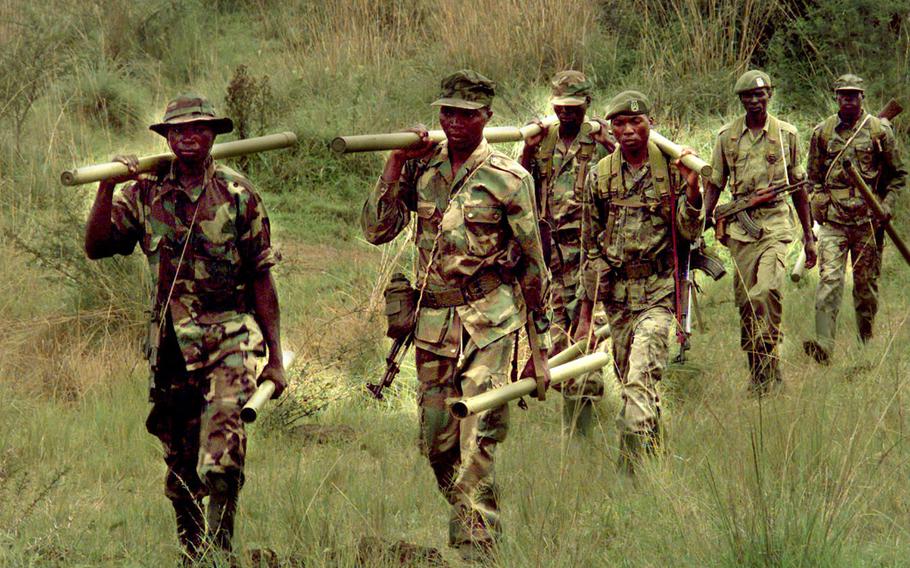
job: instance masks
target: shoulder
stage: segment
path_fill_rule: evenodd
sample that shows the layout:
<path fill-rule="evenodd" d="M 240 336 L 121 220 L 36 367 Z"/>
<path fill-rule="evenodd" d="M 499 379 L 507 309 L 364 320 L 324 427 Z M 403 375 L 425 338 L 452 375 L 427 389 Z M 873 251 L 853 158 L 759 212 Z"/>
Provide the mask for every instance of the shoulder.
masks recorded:
<path fill-rule="evenodd" d="M 519 181 L 530 177 L 530 173 L 515 160 L 498 151 L 494 150 L 490 156 L 487 162 L 489 169 L 497 173 L 501 172 L 505 174 L 505 177 Z"/>
<path fill-rule="evenodd" d="M 258 194 L 252 183 L 244 175 L 229 167 L 221 164 L 216 164 L 215 169 L 214 178 L 221 185 L 227 189 L 228 193 L 235 196 L 242 201 L 246 201 L 259 198 Z"/>
<path fill-rule="evenodd" d="M 719 137 L 723 136 L 727 132 L 731 131 L 734 125 L 737 120 L 735 119 L 726 123 L 717 131 L 716 135 Z"/>
<path fill-rule="evenodd" d="M 799 133 L 797 128 L 792 124 L 782 119 L 775 117 L 779 124 L 780 128 L 782 131 L 794 136 L 798 136 Z"/>

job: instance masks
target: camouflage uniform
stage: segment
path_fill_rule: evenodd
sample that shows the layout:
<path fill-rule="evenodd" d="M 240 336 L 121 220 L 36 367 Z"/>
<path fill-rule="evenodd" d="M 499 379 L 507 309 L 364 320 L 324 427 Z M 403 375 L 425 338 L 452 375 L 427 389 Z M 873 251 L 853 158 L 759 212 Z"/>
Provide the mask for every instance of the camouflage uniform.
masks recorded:
<path fill-rule="evenodd" d="M 758 237 L 749 234 L 735 217 L 727 220 L 725 231 L 718 233 L 718 238 L 729 250 L 734 263 L 734 298 L 740 314 L 741 330 L 741 348 L 747 355 L 753 388 L 766 388 L 781 381 L 778 346 L 782 338 L 782 289 L 786 271 L 785 262 L 788 246 L 792 242 L 794 229 L 788 199 L 782 198 L 775 202 L 749 210 L 748 214 L 761 230 Z M 718 134 L 713 153 L 711 183 L 722 191 L 728 181 L 734 199 L 746 198 L 757 190 L 777 184 L 802 180 L 806 175 L 800 163 L 799 136 L 795 127 L 769 114 L 761 132 L 756 136 L 751 133 L 742 116 L 722 127 Z M 771 87 L 770 79 L 763 72 L 751 71 L 743 75 L 737 83 L 736 92 L 740 93 L 759 88 Z"/>
<path fill-rule="evenodd" d="M 674 327 L 674 267 L 671 223 L 675 223 L 678 239 L 693 240 L 699 235 L 703 222 L 703 209 L 689 206 L 684 191 L 685 182 L 653 142 L 648 142 L 649 161 L 635 172 L 626 162 L 619 148 L 598 163 L 587 178 L 585 196 L 592 201 L 585 209 L 583 244 L 586 256 L 584 289 L 590 300 L 603 302 L 610 323 L 615 367 L 621 385 L 623 405 L 619 417 L 621 432 L 621 459 L 635 454 L 641 445 L 647 446 L 658 442 L 660 419 L 660 399 L 657 389 L 669 356 L 668 336 Z M 632 90 L 616 95 L 608 108 L 607 118 L 620 114 L 647 113 L 649 105 L 645 96 Z M 670 193 L 678 190 L 676 202 L 672 202 Z"/>
<path fill-rule="evenodd" d="M 173 165 L 114 193 L 111 217 L 117 254 L 131 254 L 137 243 L 147 257 L 153 280 L 150 333 L 145 351 L 152 370 L 151 400 L 153 406 L 147 421 L 147 430 L 162 441 L 167 467 L 165 493 L 174 503 L 178 517 L 189 515 L 194 523 L 201 523 L 200 498 L 215 492 L 238 492 L 243 483 L 246 436 L 239 416 L 241 407 L 255 390 L 256 360 L 265 354 L 264 336 L 252 312 L 251 281 L 275 265 L 277 258 L 271 247 L 269 222 L 259 195 L 243 176 L 208 159 L 203 184 L 184 189 Z M 182 112 L 175 104 L 187 101 L 180 97 L 169 105 L 165 124 L 180 123 L 167 117 Z"/>
<path fill-rule="evenodd" d="M 549 323 L 541 312 L 550 279 L 544 262 L 535 210 L 532 177 L 514 161 L 491 148 L 484 139 L 458 171 L 452 172 L 446 143 L 440 144 L 428 159 L 408 161 L 399 181 L 389 186 L 380 180 L 365 202 L 360 223 L 368 241 L 377 245 L 391 240 L 408 225 L 412 213 L 416 213 L 417 283 L 420 295 L 415 338 L 422 453 L 428 458 L 441 492 L 453 506 L 449 536 L 450 546 L 489 546 L 500 531 L 497 492 L 493 482 L 493 457 L 497 444 L 505 439 L 508 427 L 508 407 L 504 405 L 459 422 L 450 415 L 447 405 L 457 398 L 481 393 L 506 383 L 518 333 L 527 321 L 527 309 L 532 309 L 540 334 L 548 333 Z M 441 106 L 457 106 L 464 101 L 484 104 L 470 108 L 489 106 L 494 91 L 491 81 L 467 70 L 444 79 Z"/>
<path fill-rule="evenodd" d="M 828 356 L 833 350 L 837 318 L 843 293 L 847 255 L 851 258 L 854 285 L 853 298 L 859 336 L 864 342 L 872 337 L 874 320 L 878 306 L 878 278 L 880 274 L 883 235 L 875 225 L 870 211 L 842 167 L 843 160 L 852 160 L 871 189 L 879 195 L 886 210 L 890 210 L 900 191 L 906 183 L 907 171 L 900 157 L 892 129 L 886 122 L 864 111 L 853 126 L 846 126 L 836 113 L 815 127 L 810 144 L 807 169 L 813 188 L 811 199 L 814 219 L 819 223 L 819 282 L 816 295 L 816 330 L 820 347 Z M 835 90 L 863 90 L 862 79 L 851 74 L 837 79 Z"/>
<path fill-rule="evenodd" d="M 560 137 L 558 127 L 552 127 L 537 147 L 529 169 L 535 181 L 539 198 L 539 217 L 551 223 L 552 235 L 550 267 L 553 278 L 551 305 L 553 312 L 553 324 L 551 332 L 555 353 L 563 350 L 570 345 L 571 331 L 577 323 L 578 311 L 578 298 L 583 292 L 579 289 L 581 256 L 580 234 L 582 219 L 582 196 L 576 196 L 576 180 L 581 160 L 586 159 L 593 165 L 604 156 L 602 147 L 589 141 L 583 144 L 587 138 L 581 134 L 567 147 Z M 591 83 L 578 71 L 564 71 L 557 74 L 552 81 L 553 90 L 551 104 L 564 106 L 586 104 L 590 101 Z M 590 401 L 600 400 L 605 392 L 602 374 L 598 371 L 567 381 L 560 389 L 566 400 L 586 399 Z"/>

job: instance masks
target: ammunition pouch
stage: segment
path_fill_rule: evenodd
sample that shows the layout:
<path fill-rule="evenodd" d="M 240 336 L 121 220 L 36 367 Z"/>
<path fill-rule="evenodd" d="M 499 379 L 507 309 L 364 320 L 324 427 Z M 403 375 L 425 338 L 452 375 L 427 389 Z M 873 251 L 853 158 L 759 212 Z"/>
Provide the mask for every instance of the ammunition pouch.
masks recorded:
<path fill-rule="evenodd" d="M 394 273 L 384 292 L 385 302 L 385 313 L 387 321 L 387 336 L 393 339 L 399 339 L 407 336 L 413 332 L 416 323 L 418 292 L 411 284 L 407 277 L 401 273 Z"/>
<path fill-rule="evenodd" d="M 482 299 L 502 285 L 504 280 L 498 273 L 491 271 L 484 273 L 470 281 L 463 288 L 429 289 L 424 290 L 421 305 L 430 308 L 446 308 L 459 306 Z"/>
<path fill-rule="evenodd" d="M 621 266 L 612 268 L 612 273 L 615 278 L 626 280 L 633 280 L 642 279 L 659 274 L 670 274 L 674 268 L 674 262 L 672 254 L 665 254 L 656 259 L 644 260 L 623 263 Z"/>
<path fill-rule="evenodd" d="M 812 219 L 821 224 L 827 221 L 828 215 L 828 210 L 831 204 L 832 197 L 827 191 L 815 191 L 810 197 L 810 206 Z"/>

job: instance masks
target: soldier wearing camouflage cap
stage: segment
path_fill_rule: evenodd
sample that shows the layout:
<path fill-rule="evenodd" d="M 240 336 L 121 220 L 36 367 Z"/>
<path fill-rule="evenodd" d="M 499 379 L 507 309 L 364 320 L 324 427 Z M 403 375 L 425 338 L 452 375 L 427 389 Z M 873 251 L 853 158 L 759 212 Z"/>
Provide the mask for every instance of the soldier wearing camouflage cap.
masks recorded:
<path fill-rule="evenodd" d="M 780 354 L 783 286 L 787 251 L 793 237 L 790 204 L 782 197 L 779 201 L 745 211 L 757 228 L 757 232 L 739 217 L 732 218 L 716 231 L 716 236 L 730 251 L 735 267 L 733 278 L 734 297 L 740 316 L 742 350 L 746 353 L 750 374 L 750 389 L 760 396 L 781 383 Z M 798 131 L 794 126 L 768 113 L 768 105 L 774 91 L 770 76 L 759 70 L 750 70 L 741 75 L 734 88 L 746 113 L 722 127 L 717 136 L 712 161 L 713 177 L 706 185 L 706 213 L 710 223 L 722 190 L 728 186 L 734 199 L 745 199 L 772 185 L 797 183 L 806 177 L 801 162 Z M 803 188 L 791 194 L 802 229 L 807 269 L 816 263 L 816 251 L 807 195 Z"/>
<path fill-rule="evenodd" d="M 907 169 L 900 156 L 893 131 L 887 122 L 868 113 L 863 106 L 865 85 L 862 78 L 853 74 L 845 74 L 834 80 L 833 89 L 839 110 L 815 127 L 810 143 L 807 169 L 812 185 L 812 207 L 814 220 L 819 223 L 819 280 L 816 296 L 816 339 L 804 342 L 805 352 L 821 364 L 827 364 L 833 351 L 837 319 L 843 292 L 848 254 L 851 260 L 853 276 L 853 299 L 859 338 L 864 344 L 873 337 L 874 321 L 878 307 L 878 286 L 884 242 L 882 230 L 843 167 L 844 161 L 849 160 L 856 164 L 862 177 L 878 196 L 885 211 L 891 211 L 899 194 L 906 187 Z"/>
<path fill-rule="evenodd" d="M 101 182 L 87 224 L 84 247 L 90 259 L 130 254 L 138 244 L 148 260 L 152 275 L 152 317 L 145 351 L 151 368 L 151 411 L 146 422 L 147 430 L 162 441 L 167 469 L 165 492 L 175 509 L 178 533 L 188 563 L 199 560 L 207 549 L 230 551 L 237 503 L 244 476 L 246 437 L 240 417 L 241 408 L 256 389 L 256 363 L 268 350 L 268 362 L 258 381 L 273 380 L 277 397 L 285 387 L 281 354 L 277 297 L 270 269 L 278 260 L 271 246 L 269 222 L 260 197 L 245 176 L 214 162 L 209 154 L 216 135 L 232 131 L 231 119 L 216 116 L 213 106 L 202 96 L 181 95 L 168 104 L 163 120 L 149 128 L 164 137 L 177 158 L 149 176 L 137 177 L 135 156 L 115 158 L 128 166 L 130 175 Z M 134 183 L 115 192 L 115 185 L 127 181 Z M 209 498 L 204 516 L 203 497 Z M 208 545 L 204 545 L 206 525 Z"/>
<path fill-rule="evenodd" d="M 550 275 L 544 260 L 536 213 L 532 176 L 516 162 L 491 148 L 483 136 L 483 129 L 492 115 L 493 82 L 472 70 L 453 73 L 442 81 L 442 94 L 432 105 L 439 107 L 439 120 L 448 140 L 437 145 L 429 141 L 425 126 L 414 128 L 423 143 L 390 153 L 383 173 L 364 205 L 360 224 L 369 243 L 386 244 L 408 226 L 413 212 L 416 217 L 417 268 L 415 278 L 417 299 L 415 338 L 421 449 L 429 461 L 440 490 L 452 507 L 449 525 L 449 544 L 470 560 L 489 554 L 501 530 L 498 493 L 493 483 L 493 462 L 496 446 L 505 439 L 508 427 L 508 405 L 459 421 L 449 413 L 447 401 L 464 396 L 473 396 L 508 382 L 519 330 L 531 319 L 542 338 L 550 331 L 546 305 Z M 534 370 L 544 389 L 549 381 L 548 369 L 525 368 L 528 374 Z M 545 340 L 539 348 L 545 350 L 550 346 Z"/>
<path fill-rule="evenodd" d="M 620 469 L 631 474 L 640 458 L 658 450 L 662 438 L 661 403 L 658 388 L 669 354 L 669 335 L 674 328 L 675 242 L 695 240 L 703 225 L 702 203 L 697 174 L 677 160 L 672 163 L 650 138 L 650 100 L 638 91 L 623 91 L 610 101 L 605 114 L 619 147 L 591 170 L 586 181 L 582 241 L 585 258 L 583 289 L 585 293 L 575 339 L 582 340 L 589 334 L 594 304 L 602 302 L 610 323 L 614 363 L 621 386 L 622 406 L 620 413 Z"/>
<path fill-rule="evenodd" d="M 519 162 L 534 176 L 539 218 L 545 223 L 542 237 L 549 240 L 550 255 L 549 264 L 553 277 L 551 304 L 554 314 L 552 330 L 553 352 L 559 352 L 567 347 L 577 324 L 581 258 L 580 236 L 581 222 L 581 196 L 575 196 L 579 176 L 591 165 L 604 156 L 603 147 L 612 152 L 614 141 L 608 140 L 603 144 L 596 144 L 589 138 L 580 134 L 581 125 L 588 119 L 586 112 L 591 102 L 593 84 L 580 71 L 566 70 L 556 73 L 551 82 L 552 94 L 550 102 L 559 120 L 558 128 L 544 128 L 539 135 L 526 139 Z M 571 380 L 560 388 L 563 395 L 563 425 L 567 435 L 576 432 L 586 436 L 591 430 L 594 403 L 603 397 L 604 385 L 600 370 Z"/>

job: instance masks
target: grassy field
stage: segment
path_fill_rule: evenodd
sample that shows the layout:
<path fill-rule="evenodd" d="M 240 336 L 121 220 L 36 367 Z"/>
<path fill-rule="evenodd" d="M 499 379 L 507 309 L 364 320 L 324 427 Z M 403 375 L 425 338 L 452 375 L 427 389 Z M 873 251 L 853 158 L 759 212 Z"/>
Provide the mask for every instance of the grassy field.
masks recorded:
<path fill-rule="evenodd" d="M 443 4 L 420 0 L 151 2 L 55 0 L 49 8 L 7 0 L 0 7 L 0 314 L 0 401 L 0 566 L 168 566 L 178 554 L 170 505 L 163 495 L 164 466 L 157 441 L 145 432 L 147 372 L 139 352 L 148 284 L 141 257 L 89 263 L 81 253 L 81 232 L 94 187 L 64 188 L 57 181 L 60 170 L 127 151 L 141 154 L 163 150 L 161 139 L 145 130 L 177 92 L 197 90 L 211 97 L 219 109 L 246 116 L 250 133 L 292 129 L 301 139 L 300 147 L 238 162 L 262 191 L 284 260 L 275 271 L 281 299 L 285 345 L 297 353 L 289 396 L 271 407 L 251 430 L 246 485 L 241 498 L 237 544 L 244 553 L 269 547 L 284 566 L 399 566 L 399 561 L 370 552 L 369 542 L 404 542 L 440 549 L 449 565 L 461 565 L 445 547 L 447 510 L 418 447 L 413 357 L 409 357 L 389 399 L 379 404 L 366 397 L 362 384 L 381 375 L 385 353 L 379 292 L 391 266 L 409 266 L 410 254 L 402 237 L 381 249 L 362 242 L 357 225 L 360 206 L 383 161 L 380 155 L 334 157 L 325 146 L 334 134 L 393 130 L 418 122 L 435 123 L 430 101 L 443 74 L 471 66 L 499 82 L 495 124 L 517 124 L 546 109 L 546 78 L 563 66 L 583 69 L 597 82 L 596 113 L 622 87 L 637 87 L 653 94 L 660 131 L 708 155 L 715 131 L 737 111 L 731 83 L 750 61 L 766 61 L 769 68 L 787 69 L 763 43 L 746 39 L 791 16 L 793 2 L 756 2 L 487 0 Z M 800 286 L 787 282 L 783 347 L 784 391 L 762 401 L 750 398 L 730 280 L 702 283 L 707 329 L 696 330 L 691 357 L 698 369 L 673 370 L 662 385 L 668 426 L 667 455 L 648 464 L 634 482 L 616 473 L 618 396 L 610 373 L 594 436 L 580 441 L 562 437 L 558 396 L 512 413 L 511 431 L 496 460 L 506 526 L 498 566 L 690 566 L 817 567 L 910 565 L 910 447 L 905 430 L 910 364 L 906 267 L 891 247 L 886 253 L 876 339 L 863 349 L 854 338 L 852 309 L 845 297 L 834 365 L 820 370 L 802 354 L 801 341 L 812 333 L 815 274 Z M 812 125 L 834 109 L 829 96 L 779 89 L 772 104 L 807 136 Z M 229 85 L 242 64 L 254 84 L 232 109 L 225 104 Z M 907 77 L 907 27 L 894 40 L 892 62 L 898 76 Z M 889 94 L 907 95 L 907 84 L 870 86 L 869 108 L 878 108 Z M 895 122 L 906 148 L 907 118 Z M 816 80 L 825 85 L 832 70 L 819 68 Z M 853 70 L 862 73 L 874 64 L 860 59 Z M 897 217 L 909 215 L 904 197 Z"/>

